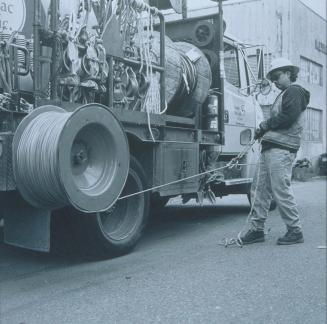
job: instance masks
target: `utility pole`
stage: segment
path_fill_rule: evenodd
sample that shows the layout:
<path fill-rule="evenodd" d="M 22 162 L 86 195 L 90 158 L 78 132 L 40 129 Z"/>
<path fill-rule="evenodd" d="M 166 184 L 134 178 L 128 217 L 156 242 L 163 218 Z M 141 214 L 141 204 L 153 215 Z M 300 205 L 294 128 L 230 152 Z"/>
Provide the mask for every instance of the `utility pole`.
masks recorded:
<path fill-rule="evenodd" d="M 185 19 L 187 18 L 187 0 L 182 0 L 182 18 Z"/>
<path fill-rule="evenodd" d="M 223 145 L 225 144 L 225 140 L 224 115 L 224 82 L 225 78 L 224 57 L 224 49 L 223 36 L 224 32 L 223 25 L 223 16 L 222 1 L 224 0 L 219 0 L 219 11 L 218 15 L 219 19 L 219 72 L 220 76 L 219 81 L 220 95 L 220 99 L 219 103 L 218 112 L 220 114 L 221 118 L 217 119 L 220 121 L 219 129 L 221 134 L 221 144 Z"/>

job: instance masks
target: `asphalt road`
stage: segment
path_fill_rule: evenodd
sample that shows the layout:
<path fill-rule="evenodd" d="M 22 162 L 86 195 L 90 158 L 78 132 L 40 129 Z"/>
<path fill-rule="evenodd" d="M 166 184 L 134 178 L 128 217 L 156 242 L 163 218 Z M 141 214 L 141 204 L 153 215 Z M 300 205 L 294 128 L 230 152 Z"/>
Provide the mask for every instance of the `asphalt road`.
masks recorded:
<path fill-rule="evenodd" d="M 230 246 L 226 248 L 217 244 L 223 237 L 235 237 L 243 226 L 249 209 L 246 197 L 238 195 L 219 199 L 215 206 L 208 204 L 202 207 L 191 204 L 180 206 L 177 199 L 161 212 L 153 214 L 157 221 L 151 223 L 144 237 L 133 253 L 126 256 L 110 260 L 92 260 L 70 253 L 56 256 L 29 252 L 12 248 L 0 243 L 0 324 L 8 324 L 119 323 L 211 323 L 305 324 L 326 324 L 326 249 L 321 247 L 326 246 L 326 179 L 294 183 L 294 189 L 301 213 L 306 243 L 292 246 L 276 246 L 276 240 L 285 230 L 277 211 L 271 213 L 267 225 L 269 229 L 265 242 L 243 247 Z"/>

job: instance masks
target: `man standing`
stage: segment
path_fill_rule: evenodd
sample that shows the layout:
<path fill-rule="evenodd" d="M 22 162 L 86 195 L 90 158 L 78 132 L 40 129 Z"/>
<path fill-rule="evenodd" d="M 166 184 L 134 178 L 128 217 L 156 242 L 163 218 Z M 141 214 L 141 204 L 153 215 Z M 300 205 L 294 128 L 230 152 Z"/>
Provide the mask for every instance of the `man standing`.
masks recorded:
<path fill-rule="evenodd" d="M 299 68 L 291 63 L 288 59 L 282 58 L 278 58 L 272 61 L 269 72 L 267 74 L 267 78 L 272 81 L 281 92 L 277 97 L 271 109 L 271 117 L 265 121 L 261 123 L 255 133 L 255 138 L 261 138 L 261 153 L 259 161 L 256 168 L 256 172 L 251 189 L 251 198 L 253 203 L 251 217 L 251 226 L 247 233 L 240 238 L 243 244 L 255 243 L 264 241 L 264 226 L 272 198 L 277 204 L 278 209 L 287 228 L 286 234 L 277 240 L 277 244 L 286 245 L 304 242 L 301 224 L 297 207 L 291 187 L 292 165 L 301 143 L 301 135 L 304 124 L 304 112 L 309 102 L 310 97 L 310 93 L 299 85 L 293 84 L 297 78 Z"/>

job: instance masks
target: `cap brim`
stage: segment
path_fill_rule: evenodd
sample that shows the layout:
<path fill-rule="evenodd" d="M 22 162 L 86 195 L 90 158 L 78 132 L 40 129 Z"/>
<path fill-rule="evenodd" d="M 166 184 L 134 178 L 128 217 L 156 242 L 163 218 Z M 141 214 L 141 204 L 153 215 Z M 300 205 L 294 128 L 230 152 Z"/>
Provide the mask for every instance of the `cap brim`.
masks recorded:
<path fill-rule="evenodd" d="M 266 78 L 271 81 L 271 77 L 272 73 L 279 70 L 283 70 L 287 68 L 292 68 L 294 72 L 294 73 L 298 73 L 299 71 L 299 67 L 298 67 L 294 65 L 290 65 L 288 66 L 284 66 L 276 68 L 271 70 L 267 73 Z"/>

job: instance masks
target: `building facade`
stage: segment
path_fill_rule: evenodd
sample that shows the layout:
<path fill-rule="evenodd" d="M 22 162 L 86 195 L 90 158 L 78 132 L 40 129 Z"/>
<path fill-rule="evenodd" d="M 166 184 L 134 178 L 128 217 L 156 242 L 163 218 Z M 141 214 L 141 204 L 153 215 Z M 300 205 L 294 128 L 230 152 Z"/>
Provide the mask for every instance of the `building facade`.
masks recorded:
<path fill-rule="evenodd" d="M 326 152 L 326 90 L 327 86 L 326 73 L 327 58 L 326 39 L 326 20 L 306 6 L 299 0 L 229 0 L 223 2 L 223 12 L 227 27 L 225 32 L 244 42 L 255 45 L 265 45 L 265 64 L 266 72 L 272 59 L 281 56 L 288 58 L 296 65 L 301 68 L 297 82 L 311 92 L 311 99 L 306 114 L 306 125 L 303 136 L 304 140 L 297 157 L 298 159 L 307 158 L 311 160 L 313 164 L 317 165 L 320 154 Z M 189 5 L 188 17 L 216 13 L 218 4 L 208 1 L 196 9 Z M 280 90 L 274 87 L 268 96 L 258 96 L 265 115 L 268 116 L 271 105 Z M 252 57 L 250 52 L 249 64 L 256 70 L 256 56 L 254 51 Z"/>
<path fill-rule="evenodd" d="M 253 44 L 266 44 L 266 68 L 273 58 L 282 56 L 290 59 L 296 65 L 301 68 L 297 82 L 311 92 L 310 102 L 306 112 L 306 126 L 304 130 L 302 147 L 298 154 L 298 158 L 308 158 L 316 165 L 320 154 L 326 151 L 326 77 L 327 50 L 326 45 L 326 20 L 310 9 L 299 0 L 258 0 L 248 1 L 229 1 L 224 4 L 224 15 L 227 25 L 227 31 L 244 41 Z M 269 109 L 278 91 L 275 87 L 270 95 L 265 97 L 260 96 L 262 106 Z"/>

